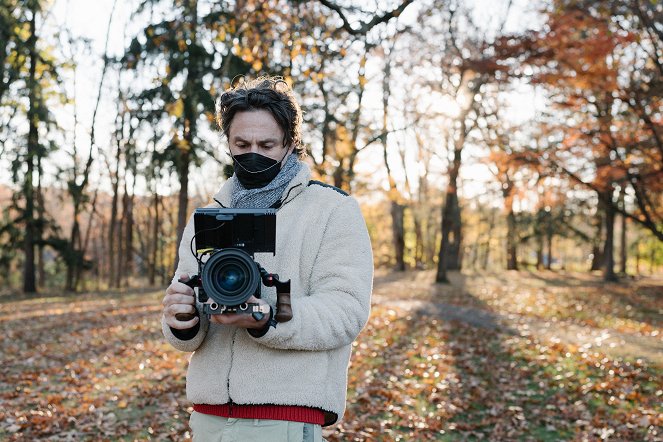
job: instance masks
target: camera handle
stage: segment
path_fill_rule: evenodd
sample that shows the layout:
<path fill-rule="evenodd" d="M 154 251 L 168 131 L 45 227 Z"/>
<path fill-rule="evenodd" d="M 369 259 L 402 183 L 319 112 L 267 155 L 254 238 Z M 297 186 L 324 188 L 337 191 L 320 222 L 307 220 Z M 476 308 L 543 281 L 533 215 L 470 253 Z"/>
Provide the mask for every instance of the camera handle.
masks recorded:
<path fill-rule="evenodd" d="M 291 321 L 293 315 L 292 313 L 290 293 L 291 289 L 290 280 L 283 282 L 278 279 L 279 278 L 278 274 L 271 274 L 261 267 L 260 270 L 263 284 L 267 287 L 276 287 L 277 295 L 277 305 L 276 307 L 277 311 L 275 317 L 276 321 L 280 323 Z"/>
<path fill-rule="evenodd" d="M 201 281 L 199 275 L 195 275 L 186 280 L 182 279 L 184 278 L 179 278 L 178 281 L 194 289 L 195 287 L 199 286 Z M 175 318 L 179 321 L 188 321 L 193 319 L 197 315 L 194 313 L 176 313 Z"/>

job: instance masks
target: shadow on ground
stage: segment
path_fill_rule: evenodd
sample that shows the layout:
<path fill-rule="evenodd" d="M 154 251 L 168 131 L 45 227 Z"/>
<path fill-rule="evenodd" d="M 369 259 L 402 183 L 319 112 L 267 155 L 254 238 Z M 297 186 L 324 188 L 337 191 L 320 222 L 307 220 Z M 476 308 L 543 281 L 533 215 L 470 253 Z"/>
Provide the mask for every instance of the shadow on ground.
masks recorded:
<path fill-rule="evenodd" d="M 579 275 L 545 275 L 541 277 L 511 272 L 500 274 L 452 274 L 449 285 L 434 285 L 432 271 L 399 274 L 382 274 L 375 277 L 374 314 L 392 319 L 370 325 L 360 339 L 351 370 L 352 392 L 346 422 L 326 433 L 331 440 L 578 440 L 614 438 L 620 440 L 657 440 L 661 416 L 658 412 L 663 365 L 659 362 L 638 359 L 639 353 L 604 352 L 611 347 L 584 346 L 580 341 L 592 339 L 595 327 L 546 318 L 543 311 L 519 309 L 516 315 L 491 296 L 508 299 L 510 288 L 521 292 L 555 290 L 542 296 L 550 303 L 560 302 L 557 311 L 562 317 L 579 288 L 602 289 L 602 284 Z M 606 295 L 619 308 L 631 304 L 615 302 L 617 297 L 639 293 L 627 284 Z M 540 297 L 522 296 L 500 301 L 538 302 Z M 656 355 L 660 342 L 653 338 L 646 341 L 654 345 L 649 354 Z M 576 336 L 565 336 L 558 331 L 568 327 Z M 549 333 L 550 326 L 538 327 L 539 323 L 554 324 L 553 333 Z M 586 296 L 605 296 L 596 290 Z M 649 327 L 660 323 L 654 317 Z"/>

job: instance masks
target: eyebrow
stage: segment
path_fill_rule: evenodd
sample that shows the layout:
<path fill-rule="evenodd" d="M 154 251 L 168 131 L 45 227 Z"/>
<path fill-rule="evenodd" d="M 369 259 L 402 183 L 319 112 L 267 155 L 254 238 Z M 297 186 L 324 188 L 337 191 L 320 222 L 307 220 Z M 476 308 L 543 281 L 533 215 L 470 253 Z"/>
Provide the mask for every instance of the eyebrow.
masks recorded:
<path fill-rule="evenodd" d="M 258 143 L 260 144 L 271 143 L 275 143 L 275 144 L 279 142 L 279 140 L 275 138 L 266 138 L 268 139 L 259 140 Z M 250 141 L 245 139 L 240 136 L 235 136 L 233 141 L 238 142 L 250 143 Z"/>

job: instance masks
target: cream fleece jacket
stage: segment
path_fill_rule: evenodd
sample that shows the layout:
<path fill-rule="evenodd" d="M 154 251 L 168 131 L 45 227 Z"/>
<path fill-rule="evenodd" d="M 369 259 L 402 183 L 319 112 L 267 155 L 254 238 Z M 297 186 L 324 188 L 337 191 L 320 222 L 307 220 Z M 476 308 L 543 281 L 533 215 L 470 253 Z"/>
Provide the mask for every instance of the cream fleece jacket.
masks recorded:
<path fill-rule="evenodd" d="M 366 323 L 369 315 L 373 275 L 373 261 L 370 241 L 365 223 L 356 200 L 329 186 L 310 185 L 310 170 L 305 164 L 283 194 L 283 203 L 277 214 L 276 253 L 255 253 L 255 259 L 269 272 L 278 274 L 281 280 L 291 279 L 292 320 L 273 327 L 262 337 L 254 338 L 245 329 L 212 323 L 202 314 L 199 331 L 194 338 L 185 341 L 176 338 L 169 327 L 162 321 L 164 335 L 169 343 L 178 350 L 192 353 L 187 374 L 187 398 L 196 404 L 262 404 L 295 405 L 318 408 L 325 411 L 325 425 L 333 424 L 344 414 L 346 399 L 347 375 L 352 343 Z M 193 275 L 198 273 L 197 263 L 190 250 L 190 243 L 194 233 L 192 217 L 184 232 L 179 251 L 180 261 L 173 281 L 183 274 Z M 226 182 L 214 197 L 224 206 L 229 207 L 231 187 Z M 262 297 L 274 308 L 276 301 L 275 289 L 261 286 Z"/>

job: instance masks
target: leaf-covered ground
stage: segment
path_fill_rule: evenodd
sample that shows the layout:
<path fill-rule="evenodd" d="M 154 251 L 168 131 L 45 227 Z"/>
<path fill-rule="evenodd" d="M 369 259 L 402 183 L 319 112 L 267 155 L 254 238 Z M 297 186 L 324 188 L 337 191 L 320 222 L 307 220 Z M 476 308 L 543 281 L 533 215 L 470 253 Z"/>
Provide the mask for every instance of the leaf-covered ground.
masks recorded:
<path fill-rule="evenodd" d="M 350 373 L 347 414 L 342 422 L 324 431 L 328 441 L 410 440 L 580 440 L 663 440 L 663 281 L 653 279 L 606 285 L 590 275 L 549 273 L 522 273 L 455 275 L 452 286 L 435 286 L 430 271 L 401 274 L 381 274 L 376 278 L 373 313 L 368 325 L 356 343 Z M 161 339 L 159 323 L 161 291 L 132 292 L 16 300 L 4 295 L 0 300 L 0 440 L 126 440 L 186 440 L 189 436 L 187 422 L 191 409 L 183 394 L 187 355 L 170 349 Z"/>

